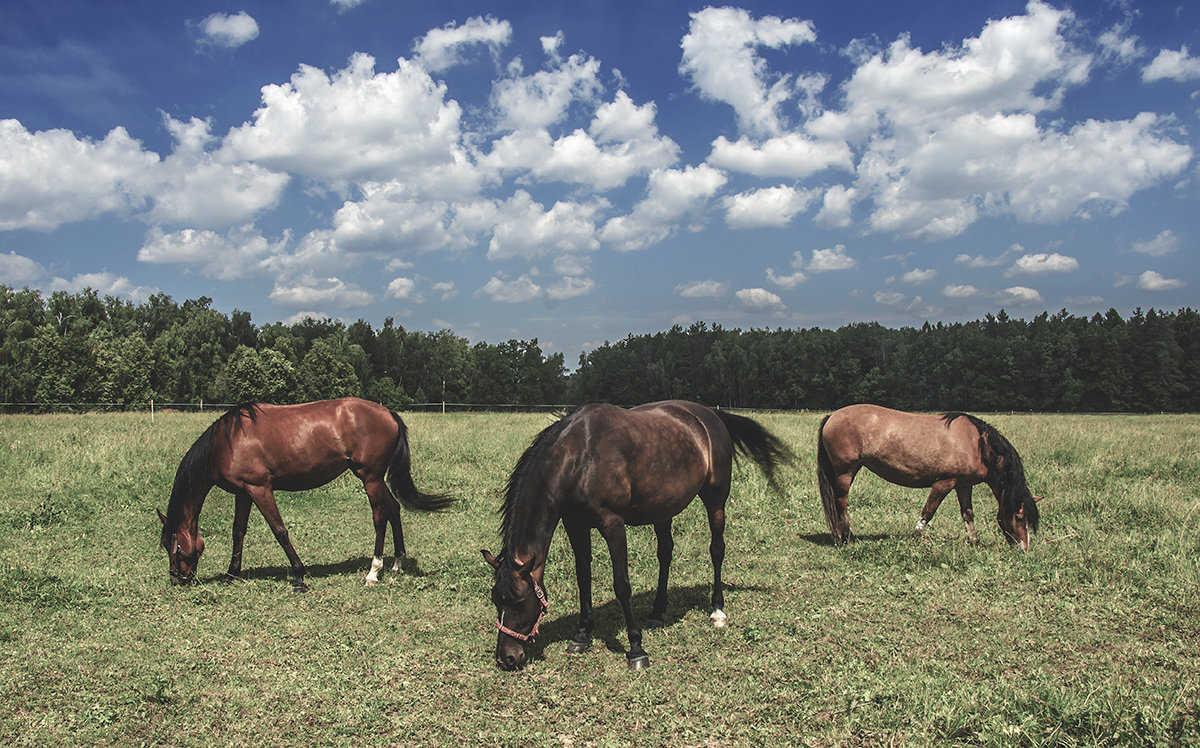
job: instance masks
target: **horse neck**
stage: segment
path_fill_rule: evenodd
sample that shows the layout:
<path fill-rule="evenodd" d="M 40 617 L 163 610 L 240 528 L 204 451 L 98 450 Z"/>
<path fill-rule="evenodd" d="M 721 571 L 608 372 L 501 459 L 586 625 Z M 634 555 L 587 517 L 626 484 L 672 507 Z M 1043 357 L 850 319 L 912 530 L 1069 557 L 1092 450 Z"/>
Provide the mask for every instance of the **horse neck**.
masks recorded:
<path fill-rule="evenodd" d="M 560 502 L 556 495 L 540 488 L 536 491 L 522 491 L 520 499 L 508 511 L 504 530 L 504 549 L 513 559 L 523 563 L 532 558 L 536 558 L 535 567 L 544 565 L 553 534 L 560 517 Z"/>

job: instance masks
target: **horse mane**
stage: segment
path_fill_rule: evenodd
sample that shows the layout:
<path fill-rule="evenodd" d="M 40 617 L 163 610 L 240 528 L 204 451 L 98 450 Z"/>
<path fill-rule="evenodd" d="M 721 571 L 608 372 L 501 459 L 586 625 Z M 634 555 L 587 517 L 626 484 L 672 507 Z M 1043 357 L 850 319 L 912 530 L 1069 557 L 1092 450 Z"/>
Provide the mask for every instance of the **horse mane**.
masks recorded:
<path fill-rule="evenodd" d="M 1000 496 L 1000 502 L 1007 515 L 1015 514 L 1023 506 L 1025 510 L 1025 520 L 1030 529 L 1037 531 L 1039 513 L 1035 501 L 1028 487 L 1021 457 L 1013 445 L 991 425 L 972 415 L 959 411 L 950 411 L 941 416 L 947 427 L 958 417 L 966 417 L 980 434 L 980 454 L 990 473 L 995 474 Z"/>
<path fill-rule="evenodd" d="M 259 412 L 258 404 L 251 403 L 243 403 L 232 408 L 216 419 L 193 443 L 182 459 L 177 470 L 167 510 L 167 526 L 174 528 L 182 521 L 183 508 L 196 485 L 209 482 L 212 463 L 214 440 L 219 432 L 223 432 L 224 437 L 229 440 L 236 429 L 241 428 L 244 419 L 254 422 Z"/>
<path fill-rule="evenodd" d="M 524 525 L 523 521 L 530 508 L 521 489 L 526 480 L 539 466 L 539 460 L 548 445 L 552 444 L 569 424 L 573 416 L 584 406 L 580 406 L 571 410 L 537 434 L 518 460 L 506 484 L 505 495 L 500 511 L 502 518 L 500 531 L 503 539 L 503 548 L 512 551 L 516 529 Z"/>

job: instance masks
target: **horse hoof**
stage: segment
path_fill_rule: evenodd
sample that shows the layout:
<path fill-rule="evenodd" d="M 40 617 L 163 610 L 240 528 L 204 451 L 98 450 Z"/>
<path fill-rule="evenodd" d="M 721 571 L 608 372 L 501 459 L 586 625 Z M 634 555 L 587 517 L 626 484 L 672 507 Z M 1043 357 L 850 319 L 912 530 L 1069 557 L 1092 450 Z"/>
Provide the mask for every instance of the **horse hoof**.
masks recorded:
<path fill-rule="evenodd" d="M 583 641 L 577 641 L 573 640 L 568 643 L 566 650 L 568 654 L 579 654 L 585 652 L 591 647 L 591 640 Z"/>
<path fill-rule="evenodd" d="M 645 669 L 650 666 L 650 660 L 647 654 L 635 657 L 627 658 L 627 664 L 629 669 L 635 671 Z"/>
<path fill-rule="evenodd" d="M 725 627 L 727 623 L 728 617 L 723 611 L 718 609 L 713 611 L 713 612 L 710 616 L 710 620 L 713 626 L 719 628 Z"/>
<path fill-rule="evenodd" d="M 661 628 L 665 627 L 665 622 L 660 618 L 647 618 L 644 623 L 644 628 L 651 629 Z"/>
<path fill-rule="evenodd" d="M 364 580 L 364 586 L 372 586 L 376 584 L 378 580 L 374 579 L 367 578 L 365 579 Z"/>
<path fill-rule="evenodd" d="M 298 593 L 306 593 L 309 589 L 307 585 L 303 582 L 294 582 L 293 585 L 293 592 Z"/>

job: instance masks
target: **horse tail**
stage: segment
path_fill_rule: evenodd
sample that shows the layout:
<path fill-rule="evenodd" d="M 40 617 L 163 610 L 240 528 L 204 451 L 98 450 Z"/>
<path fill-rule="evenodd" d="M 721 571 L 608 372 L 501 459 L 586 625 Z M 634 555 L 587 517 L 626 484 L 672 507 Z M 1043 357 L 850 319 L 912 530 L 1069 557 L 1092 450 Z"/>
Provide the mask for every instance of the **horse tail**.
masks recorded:
<path fill-rule="evenodd" d="M 827 415 L 821 421 L 818 432 L 818 440 L 817 455 L 818 467 L 817 471 L 818 477 L 819 491 L 828 527 L 836 540 L 838 536 L 835 527 L 836 510 L 833 486 L 833 482 L 836 477 L 832 462 L 824 443 L 824 427 L 831 416 Z"/>
<path fill-rule="evenodd" d="M 417 489 L 411 475 L 411 455 L 407 435 L 407 427 L 397 413 L 391 412 L 392 417 L 396 424 L 398 431 L 396 442 L 387 476 L 387 480 L 393 494 L 408 508 L 421 511 L 441 511 L 453 503 L 454 498 L 443 494 L 426 494 Z"/>
<path fill-rule="evenodd" d="M 728 431 L 735 449 L 735 455 L 740 454 L 750 457 L 760 468 L 773 488 L 779 490 L 774 471 L 782 462 L 793 459 L 794 455 L 784 443 L 759 423 L 750 418 L 719 410 L 714 410 Z"/>

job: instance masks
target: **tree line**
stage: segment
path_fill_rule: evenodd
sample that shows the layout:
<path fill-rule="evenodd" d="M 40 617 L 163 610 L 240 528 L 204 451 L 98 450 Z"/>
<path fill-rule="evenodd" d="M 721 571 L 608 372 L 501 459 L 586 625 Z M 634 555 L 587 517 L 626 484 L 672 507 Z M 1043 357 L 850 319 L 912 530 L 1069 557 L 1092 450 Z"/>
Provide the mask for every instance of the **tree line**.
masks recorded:
<path fill-rule="evenodd" d="M 831 409 L 857 401 L 910 410 L 1143 412 L 1200 410 L 1200 314 L 1189 308 L 1171 312 L 1137 309 L 1126 319 L 1115 310 L 1089 317 L 1043 313 L 1027 321 L 1000 313 L 970 322 L 890 328 L 872 322 L 827 329 L 729 329 L 701 322 L 604 344 L 580 356 L 577 370 L 568 374 L 562 353 L 544 354 L 536 339 L 474 344 L 450 332 L 409 331 L 389 317 L 378 330 L 361 319 L 349 325 L 330 319 L 254 325 L 248 312 L 220 313 L 206 296 L 179 304 L 161 292 L 137 304 L 90 290 L 50 293 L 0 286 L 0 403 L 109 403 L 122 404 L 269 401 L 283 404 L 354 394 L 392 406 L 436 402 L 506 405 L 570 404 L 595 400 L 629 405 L 674 397 L 733 408 Z"/>

